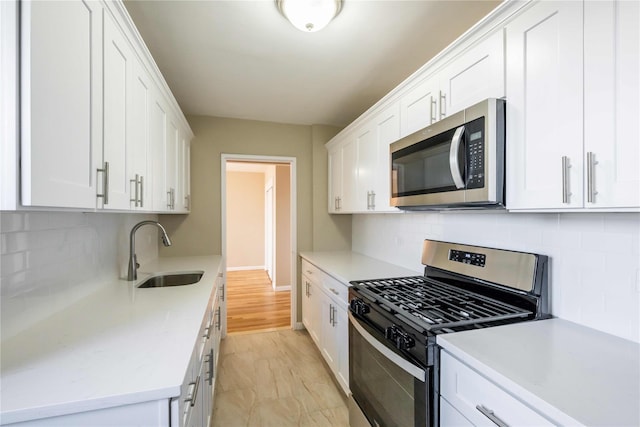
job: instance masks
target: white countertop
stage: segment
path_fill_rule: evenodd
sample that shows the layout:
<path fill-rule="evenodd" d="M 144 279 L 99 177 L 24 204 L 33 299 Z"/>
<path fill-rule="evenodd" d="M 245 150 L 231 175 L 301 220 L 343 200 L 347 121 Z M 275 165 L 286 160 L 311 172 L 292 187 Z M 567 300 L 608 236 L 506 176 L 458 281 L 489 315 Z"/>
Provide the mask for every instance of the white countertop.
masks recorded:
<path fill-rule="evenodd" d="M 620 426 L 640 426 L 640 344 L 610 335 L 560 319 L 549 319 L 442 335 L 437 336 L 437 343 L 451 354 L 483 374 L 530 406 L 551 418 L 557 425 Z"/>
<path fill-rule="evenodd" d="M 300 256 L 321 269 L 336 279 L 346 284 L 350 281 L 357 280 L 375 279 L 423 275 L 423 272 L 411 270 L 354 252 L 346 251 L 331 251 L 321 252 L 300 252 Z"/>
<path fill-rule="evenodd" d="M 129 282 L 116 280 L 65 310 L 43 321 L 22 333 L 2 343 L 1 356 L 1 370 L 0 423 L 8 423 L 174 397 L 178 396 L 207 306 L 221 266 L 221 256 L 206 257 L 162 258 L 144 264 L 138 273 L 139 283 L 149 276 L 148 272 L 158 273 L 202 270 L 206 273 L 197 284 L 178 287 L 139 289 Z"/>

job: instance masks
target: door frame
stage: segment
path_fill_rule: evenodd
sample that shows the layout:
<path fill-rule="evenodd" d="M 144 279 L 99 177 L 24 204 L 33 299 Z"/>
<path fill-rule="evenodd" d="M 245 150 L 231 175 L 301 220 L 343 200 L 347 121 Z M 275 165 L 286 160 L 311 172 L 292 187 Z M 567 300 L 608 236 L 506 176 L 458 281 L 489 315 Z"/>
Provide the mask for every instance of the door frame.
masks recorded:
<path fill-rule="evenodd" d="M 223 283 L 226 283 L 226 277 L 227 263 L 226 259 L 227 235 L 227 221 L 226 212 L 227 202 L 226 187 L 227 183 L 226 174 L 227 161 L 238 161 L 254 163 L 287 164 L 290 166 L 290 219 L 291 277 L 292 282 L 290 296 L 290 329 L 296 329 L 297 323 L 297 234 L 297 201 L 296 180 L 297 174 L 295 157 L 252 155 L 221 153 L 221 232 L 223 265 L 224 269 L 223 274 Z M 227 333 L 227 325 L 226 318 L 227 314 L 225 297 L 222 306 L 223 327 L 222 336 L 225 337 Z"/>

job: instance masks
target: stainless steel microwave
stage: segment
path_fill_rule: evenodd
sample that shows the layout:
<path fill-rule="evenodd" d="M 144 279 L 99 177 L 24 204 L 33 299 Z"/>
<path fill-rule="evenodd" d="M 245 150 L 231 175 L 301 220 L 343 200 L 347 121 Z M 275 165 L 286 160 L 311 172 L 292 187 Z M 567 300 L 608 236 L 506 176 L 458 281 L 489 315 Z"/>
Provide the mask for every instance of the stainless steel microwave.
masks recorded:
<path fill-rule="evenodd" d="M 488 99 L 481 102 L 401 139 L 390 146 L 391 162 L 391 205 L 407 210 L 495 208 L 504 207 L 505 197 L 505 101 L 500 99 Z"/>

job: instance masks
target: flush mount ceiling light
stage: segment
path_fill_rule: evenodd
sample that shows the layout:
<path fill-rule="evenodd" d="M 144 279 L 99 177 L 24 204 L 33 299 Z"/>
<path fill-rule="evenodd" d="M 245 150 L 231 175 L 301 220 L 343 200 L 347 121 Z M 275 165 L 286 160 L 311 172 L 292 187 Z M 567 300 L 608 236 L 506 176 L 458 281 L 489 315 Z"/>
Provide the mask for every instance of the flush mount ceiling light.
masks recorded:
<path fill-rule="evenodd" d="M 291 22 L 295 27 L 304 32 L 315 32 L 320 30 L 326 26 L 334 18 L 340 13 L 342 6 L 342 0 L 276 0 L 277 7 L 281 14 Z"/>

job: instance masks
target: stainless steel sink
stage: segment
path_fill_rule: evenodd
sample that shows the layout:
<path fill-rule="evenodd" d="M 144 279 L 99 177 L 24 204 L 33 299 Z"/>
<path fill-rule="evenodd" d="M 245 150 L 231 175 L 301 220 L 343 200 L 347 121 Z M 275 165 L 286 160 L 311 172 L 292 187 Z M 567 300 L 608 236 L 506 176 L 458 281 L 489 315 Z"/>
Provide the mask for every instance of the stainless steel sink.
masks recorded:
<path fill-rule="evenodd" d="M 136 287 L 141 288 L 150 288 L 163 287 L 180 286 L 194 284 L 200 281 L 200 280 L 203 275 L 203 271 L 197 271 L 195 272 L 179 273 L 160 275 L 154 276 L 147 279 Z"/>

